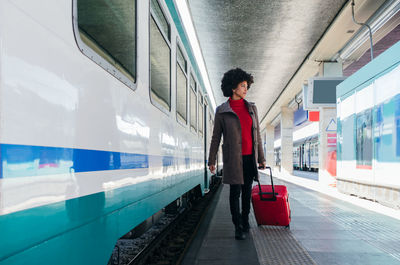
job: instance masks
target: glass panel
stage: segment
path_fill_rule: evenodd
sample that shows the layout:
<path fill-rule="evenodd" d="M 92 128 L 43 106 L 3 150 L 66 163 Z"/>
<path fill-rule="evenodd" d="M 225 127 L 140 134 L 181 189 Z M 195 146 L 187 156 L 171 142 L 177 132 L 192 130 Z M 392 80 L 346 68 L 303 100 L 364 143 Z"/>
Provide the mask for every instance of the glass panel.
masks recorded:
<path fill-rule="evenodd" d="M 356 122 L 356 117 L 357 116 L 353 115 L 349 117 L 348 117 L 342 121 L 341 122 L 341 136 L 342 134 L 341 143 L 341 160 L 353 161 L 356 159 L 355 150 L 355 139 L 354 134 Z"/>
<path fill-rule="evenodd" d="M 178 45 L 177 47 L 177 60 L 185 73 L 186 73 L 187 69 L 187 63 L 183 54 L 180 48 L 179 47 Z"/>
<path fill-rule="evenodd" d="M 400 95 L 398 95 L 394 98 L 395 108 L 395 130 L 396 134 L 395 136 L 396 147 L 396 152 L 397 162 L 400 155 Z"/>
<path fill-rule="evenodd" d="M 197 96 L 193 90 L 191 88 L 190 93 L 190 123 L 192 128 L 196 130 L 197 130 Z"/>
<path fill-rule="evenodd" d="M 171 92 L 170 85 L 170 71 L 171 73 L 170 64 L 170 49 L 168 45 L 161 34 L 155 22 L 152 17 L 150 27 L 150 50 L 151 72 L 151 94 L 153 99 L 164 107 L 170 110 L 170 96 Z"/>
<path fill-rule="evenodd" d="M 342 127 L 342 123 L 340 119 L 341 118 L 337 118 L 337 161 L 341 161 L 342 159 L 342 144 L 343 140 Z M 316 148 L 317 150 L 317 145 Z"/>
<path fill-rule="evenodd" d="M 177 111 L 178 117 L 180 117 L 183 121 L 187 122 L 187 80 L 185 75 L 181 67 L 177 64 Z"/>
<path fill-rule="evenodd" d="M 400 95 L 398 95 L 393 98 L 382 103 L 374 108 L 374 132 L 375 154 L 375 159 L 380 162 L 396 162 L 400 161 L 400 102 Z"/>
<path fill-rule="evenodd" d="M 98 0 L 78 0 L 78 24 L 80 36 L 83 42 L 111 64 L 133 80 L 136 74 L 136 21 L 136 12 L 135 7 L 137 3 L 133 0 L 118 0 L 114 1 Z"/>
<path fill-rule="evenodd" d="M 151 7 L 153 11 L 153 15 L 155 16 L 158 23 L 160 27 L 163 32 L 167 37 L 170 42 L 170 28 L 168 23 L 159 5 L 157 0 L 151 0 Z"/>
<path fill-rule="evenodd" d="M 357 113 L 356 128 L 356 154 L 357 166 L 368 167 L 372 166 L 372 110 L 367 110 L 363 112 L 358 114 Z"/>

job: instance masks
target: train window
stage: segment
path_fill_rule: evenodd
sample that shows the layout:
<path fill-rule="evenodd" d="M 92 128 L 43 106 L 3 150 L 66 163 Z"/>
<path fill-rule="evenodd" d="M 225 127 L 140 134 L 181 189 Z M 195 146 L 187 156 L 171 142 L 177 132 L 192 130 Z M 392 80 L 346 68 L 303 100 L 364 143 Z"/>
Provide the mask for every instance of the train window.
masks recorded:
<path fill-rule="evenodd" d="M 177 115 L 178 119 L 186 124 L 187 120 L 187 78 L 185 73 L 186 71 L 186 61 L 184 56 L 179 47 L 178 45 L 177 48 L 177 101 Z"/>
<path fill-rule="evenodd" d="M 180 47 L 178 45 L 177 48 L 177 61 L 181 67 L 184 72 L 186 73 L 187 69 L 187 62 Z"/>
<path fill-rule="evenodd" d="M 77 39 L 78 46 L 83 53 L 120 80 L 132 88 L 136 77 L 136 0 L 122 1 L 88 0 L 78 0 L 76 6 L 77 18 L 74 22 L 74 27 L 78 29 L 79 35 Z"/>
<path fill-rule="evenodd" d="M 192 89 L 196 92 L 197 92 L 197 88 L 194 76 L 192 75 L 194 74 L 191 74 L 190 85 Z"/>
<path fill-rule="evenodd" d="M 193 128 L 196 132 L 197 130 L 197 102 L 196 83 L 194 78 L 192 74 L 190 80 L 190 122 L 191 128 Z"/>
<path fill-rule="evenodd" d="M 160 28 L 163 34 L 165 34 L 167 40 L 168 39 L 170 42 L 170 26 L 158 2 L 158 0 L 151 0 L 151 6 L 153 18 L 157 21 L 157 24 Z"/>
<path fill-rule="evenodd" d="M 372 157 L 373 153 L 372 144 L 372 110 L 370 109 L 357 114 L 356 123 L 356 163 L 357 167 L 364 168 L 370 168 L 372 165 Z"/>
<path fill-rule="evenodd" d="M 158 0 L 151 0 L 151 7 L 150 32 L 150 47 L 151 89 L 151 96 L 152 102 L 170 112 L 171 100 L 171 70 L 170 66 L 171 54 L 169 44 L 169 38 L 170 34 L 169 25 L 157 1 Z"/>
<path fill-rule="evenodd" d="M 204 117 L 203 108 L 203 99 L 201 95 L 199 97 L 199 102 L 198 100 L 199 105 L 198 109 L 199 115 L 199 132 L 202 137 L 203 135 L 203 121 Z"/>

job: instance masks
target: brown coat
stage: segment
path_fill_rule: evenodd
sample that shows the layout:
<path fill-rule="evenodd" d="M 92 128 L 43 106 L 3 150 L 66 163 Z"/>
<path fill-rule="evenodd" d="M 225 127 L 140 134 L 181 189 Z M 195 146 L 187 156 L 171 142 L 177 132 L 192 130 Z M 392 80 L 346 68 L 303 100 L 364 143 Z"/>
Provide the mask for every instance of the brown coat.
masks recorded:
<path fill-rule="evenodd" d="M 227 101 L 216 108 L 215 120 L 209 155 L 208 161 L 208 165 L 215 165 L 217 152 L 220 144 L 221 136 L 223 136 L 223 143 L 222 147 L 223 151 L 223 183 L 228 184 L 243 184 L 242 145 L 241 125 L 240 124 L 239 118 L 230 106 L 229 101 Z M 263 150 L 261 145 L 262 143 L 260 135 L 258 116 L 255 104 L 244 100 L 252 120 L 253 152 L 255 159 L 255 167 L 257 167 L 256 160 L 259 164 L 265 162 Z"/>

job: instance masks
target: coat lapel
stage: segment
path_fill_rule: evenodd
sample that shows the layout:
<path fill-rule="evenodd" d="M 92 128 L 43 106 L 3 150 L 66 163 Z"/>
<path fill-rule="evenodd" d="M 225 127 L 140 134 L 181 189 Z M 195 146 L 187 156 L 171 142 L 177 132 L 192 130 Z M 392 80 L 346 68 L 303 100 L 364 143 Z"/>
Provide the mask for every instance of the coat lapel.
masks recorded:
<path fill-rule="evenodd" d="M 234 113 L 234 112 L 230 106 L 229 101 L 229 100 L 225 102 L 226 103 L 221 104 L 219 108 L 218 109 L 218 113 L 230 112 Z"/>

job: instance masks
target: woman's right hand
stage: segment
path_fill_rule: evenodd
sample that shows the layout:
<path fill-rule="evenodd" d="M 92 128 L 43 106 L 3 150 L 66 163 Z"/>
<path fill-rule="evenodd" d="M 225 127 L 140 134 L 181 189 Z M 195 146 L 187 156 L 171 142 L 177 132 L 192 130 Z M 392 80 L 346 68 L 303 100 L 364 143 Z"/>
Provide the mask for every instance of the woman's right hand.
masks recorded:
<path fill-rule="evenodd" d="M 216 167 L 214 166 L 216 165 L 209 165 L 209 169 L 212 174 L 215 174 Z"/>

